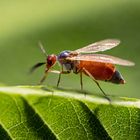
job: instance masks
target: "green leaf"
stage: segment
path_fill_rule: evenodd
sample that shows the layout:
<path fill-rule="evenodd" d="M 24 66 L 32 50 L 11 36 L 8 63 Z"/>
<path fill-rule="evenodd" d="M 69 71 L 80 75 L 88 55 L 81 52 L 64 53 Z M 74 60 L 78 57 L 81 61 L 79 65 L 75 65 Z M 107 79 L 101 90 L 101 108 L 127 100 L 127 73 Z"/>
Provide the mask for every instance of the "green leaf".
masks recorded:
<path fill-rule="evenodd" d="M 136 99 L 122 98 L 111 98 L 111 103 L 103 97 L 99 97 L 92 95 L 87 95 L 85 96 L 84 92 L 82 93 L 75 91 L 70 91 L 62 89 L 57 89 L 53 88 L 49 89 L 44 87 L 22 87 L 18 86 L 16 87 L 0 87 L 0 139 L 4 140 L 7 139 L 15 139 L 19 140 L 25 139 L 32 140 L 51 140 L 55 139 L 64 140 L 68 139 L 75 140 L 103 140 L 107 139 L 119 140 L 123 139 L 135 140 L 140 139 L 139 130 L 140 132 L 140 100 Z"/>

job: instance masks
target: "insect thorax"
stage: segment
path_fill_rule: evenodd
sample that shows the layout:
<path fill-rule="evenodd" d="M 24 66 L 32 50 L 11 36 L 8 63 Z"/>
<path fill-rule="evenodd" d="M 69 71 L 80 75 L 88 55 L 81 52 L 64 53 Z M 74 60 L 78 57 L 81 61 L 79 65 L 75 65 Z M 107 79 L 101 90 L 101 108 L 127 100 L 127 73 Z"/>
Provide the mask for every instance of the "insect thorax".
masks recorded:
<path fill-rule="evenodd" d="M 75 61 L 67 60 L 65 59 L 69 57 L 70 57 L 71 53 L 71 51 L 69 51 L 65 50 L 67 51 L 62 51 L 58 56 L 58 63 L 59 61 L 60 65 L 63 65 L 66 70 L 69 71 L 73 70 L 75 72 L 76 71 L 75 68 L 76 70 L 75 65 Z"/>

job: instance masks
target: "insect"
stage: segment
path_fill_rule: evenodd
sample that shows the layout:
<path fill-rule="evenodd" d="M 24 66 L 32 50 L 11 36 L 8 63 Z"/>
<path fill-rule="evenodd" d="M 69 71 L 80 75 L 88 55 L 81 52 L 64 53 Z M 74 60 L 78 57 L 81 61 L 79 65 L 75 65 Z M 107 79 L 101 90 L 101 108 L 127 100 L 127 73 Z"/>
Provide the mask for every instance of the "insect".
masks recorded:
<path fill-rule="evenodd" d="M 66 50 L 57 55 L 54 54 L 48 55 L 47 54 L 41 43 L 39 43 L 39 45 L 46 58 L 46 62 L 37 63 L 32 67 L 31 72 L 32 72 L 37 68 L 45 64 L 46 64 L 45 73 L 41 80 L 40 79 L 40 84 L 44 82 L 49 71 L 50 72 L 54 72 L 59 73 L 59 77 L 58 79 L 57 86 L 58 88 L 61 79 L 61 75 L 64 74 L 68 74 L 72 72 L 76 74 L 80 73 L 80 81 L 81 89 L 83 89 L 83 84 L 82 75 L 84 74 L 88 76 L 94 81 L 105 96 L 107 96 L 103 90 L 98 82 L 98 80 L 115 83 L 118 84 L 124 84 L 125 82 L 124 78 L 122 76 L 118 70 L 116 70 L 115 64 L 126 66 L 134 66 L 134 63 L 130 61 L 111 56 L 102 54 L 94 54 L 97 52 L 108 50 L 119 45 L 120 41 L 121 40 L 115 39 L 105 39 L 107 40 L 102 40 L 89 45 L 79 49 L 72 51 Z M 62 70 L 58 71 L 54 71 L 50 69 L 56 64 L 57 61 L 60 65 Z"/>

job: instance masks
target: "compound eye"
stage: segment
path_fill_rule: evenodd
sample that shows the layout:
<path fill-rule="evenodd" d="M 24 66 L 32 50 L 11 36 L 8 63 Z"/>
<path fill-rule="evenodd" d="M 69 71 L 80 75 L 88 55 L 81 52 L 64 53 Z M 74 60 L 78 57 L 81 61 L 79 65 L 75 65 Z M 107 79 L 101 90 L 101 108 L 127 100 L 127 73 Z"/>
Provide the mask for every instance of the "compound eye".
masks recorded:
<path fill-rule="evenodd" d="M 53 63 L 52 60 L 48 60 L 47 63 L 50 67 Z"/>
<path fill-rule="evenodd" d="M 55 64 L 56 60 L 56 55 L 49 55 L 47 58 L 47 66 L 50 67 Z"/>

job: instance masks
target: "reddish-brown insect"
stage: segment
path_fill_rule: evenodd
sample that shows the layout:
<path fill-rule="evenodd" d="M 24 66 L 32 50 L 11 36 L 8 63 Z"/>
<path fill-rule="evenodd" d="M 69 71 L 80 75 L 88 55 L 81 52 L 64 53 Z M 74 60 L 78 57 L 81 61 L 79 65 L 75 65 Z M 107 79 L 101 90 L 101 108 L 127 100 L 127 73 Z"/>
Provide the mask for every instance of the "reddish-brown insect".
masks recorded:
<path fill-rule="evenodd" d="M 60 82 L 61 76 L 61 74 L 68 74 L 72 71 L 76 74 L 80 73 L 80 79 L 81 89 L 83 89 L 83 85 L 82 76 L 83 73 L 91 78 L 98 86 L 105 96 L 106 96 L 105 92 L 102 89 L 99 84 L 97 80 L 101 80 L 103 81 L 110 82 L 118 84 L 123 84 L 126 82 L 125 81 L 120 73 L 116 70 L 115 65 L 115 64 L 127 66 L 132 66 L 135 64 L 134 63 L 127 60 L 125 60 L 115 57 L 107 55 L 101 54 L 94 54 L 95 52 L 104 51 L 112 48 L 116 46 L 120 43 L 120 40 L 114 39 L 107 39 L 89 45 L 87 46 L 74 51 L 67 51 L 67 50 L 62 52 L 58 55 L 53 55 L 55 54 L 49 55 L 47 55 L 42 45 L 40 44 L 41 49 L 45 55 L 46 57 L 46 62 L 40 63 L 38 63 L 32 67 L 31 71 L 33 71 L 40 66 L 44 64 L 46 64 L 45 74 L 42 79 L 41 78 L 40 84 L 44 81 L 48 72 L 55 72 L 59 73 L 59 78 L 57 84 L 58 87 Z M 49 69 L 52 68 L 55 64 L 57 60 L 60 63 L 61 67 L 61 68 L 60 72 L 51 70 Z"/>

